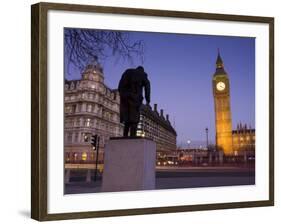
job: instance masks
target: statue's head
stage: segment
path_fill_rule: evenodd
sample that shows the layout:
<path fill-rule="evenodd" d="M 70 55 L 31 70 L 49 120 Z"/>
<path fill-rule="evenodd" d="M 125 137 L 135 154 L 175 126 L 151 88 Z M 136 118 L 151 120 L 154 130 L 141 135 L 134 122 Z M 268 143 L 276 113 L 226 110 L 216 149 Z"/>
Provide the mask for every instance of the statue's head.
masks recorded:
<path fill-rule="evenodd" d="M 142 66 L 138 66 L 136 69 L 139 71 L 144 72 L 144 68 Z"/>

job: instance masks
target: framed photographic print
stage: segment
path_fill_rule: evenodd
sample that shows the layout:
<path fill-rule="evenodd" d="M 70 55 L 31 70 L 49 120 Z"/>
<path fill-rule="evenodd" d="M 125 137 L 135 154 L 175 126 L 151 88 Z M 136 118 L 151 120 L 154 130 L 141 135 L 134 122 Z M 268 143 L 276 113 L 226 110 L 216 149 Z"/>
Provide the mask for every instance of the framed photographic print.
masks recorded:
<path fill-rule="evenodd" d="M 32 141 L 32 200 L 31 217 L 39 221 L 66 219 L 161 213 L 264 206 L 274 206 L 274 18 L 267 17 L 248 16 L 142 9 L 48 3 L 39 3 L 32 6 Z"/>

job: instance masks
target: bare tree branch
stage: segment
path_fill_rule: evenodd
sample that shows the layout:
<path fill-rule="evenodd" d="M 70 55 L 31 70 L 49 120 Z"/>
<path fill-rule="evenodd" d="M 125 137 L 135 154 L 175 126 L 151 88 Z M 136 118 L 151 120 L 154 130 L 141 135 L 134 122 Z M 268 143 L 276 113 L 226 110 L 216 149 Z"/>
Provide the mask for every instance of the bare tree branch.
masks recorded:
<path fill-rule="evenodd" d="M 133 59 L 138 58 L 143 62 L 144 50 L 144 44 L 142 40 L 134 41 L 130 41 L 130 32 L 113 31 L 97 30 L 87 29 L 65 28 L 64 33 L 64 42 L 67 71 L 68 72 L 71 65 L 75 66 L 81 71 L 85 67 L 87 63 L 98 57 L 99 59 L 103 60 L 110 56 L 114 56 L 118 59 L 128 60 L 131 64 L 133 61 Z"/>

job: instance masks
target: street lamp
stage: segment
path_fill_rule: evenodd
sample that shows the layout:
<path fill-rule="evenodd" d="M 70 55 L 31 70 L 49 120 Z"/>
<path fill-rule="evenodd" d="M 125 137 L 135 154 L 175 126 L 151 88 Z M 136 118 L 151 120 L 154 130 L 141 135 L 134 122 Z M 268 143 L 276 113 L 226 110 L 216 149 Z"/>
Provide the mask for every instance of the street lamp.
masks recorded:
<path fill-rule="evenodd" d="M 206 132 L 206 146 L 208 150 L 208 129 L 207 126 L 205 130 Z"/>
<path fill-rule="evenodd" d="M 191 140 L 187 140 L 188 148 L 189 150 L 190 148 L 190 146 Z"/>

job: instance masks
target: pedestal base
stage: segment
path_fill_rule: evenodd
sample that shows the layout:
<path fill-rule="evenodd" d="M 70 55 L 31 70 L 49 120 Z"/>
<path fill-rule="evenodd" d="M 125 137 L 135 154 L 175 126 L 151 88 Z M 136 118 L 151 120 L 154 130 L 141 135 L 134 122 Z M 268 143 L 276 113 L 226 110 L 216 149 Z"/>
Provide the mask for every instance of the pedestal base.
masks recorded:
<path fill-rule="evenodd" d="M 141 138 L 117 138 L 109 140 L 105 147 L 104 160 L 104 168 L 102 182 L 102 191 L 106 192 L 121 191 L 127 191 L 144 190 L 155 189 L 156 144 L 155 142 L 149 139 Z"/>

